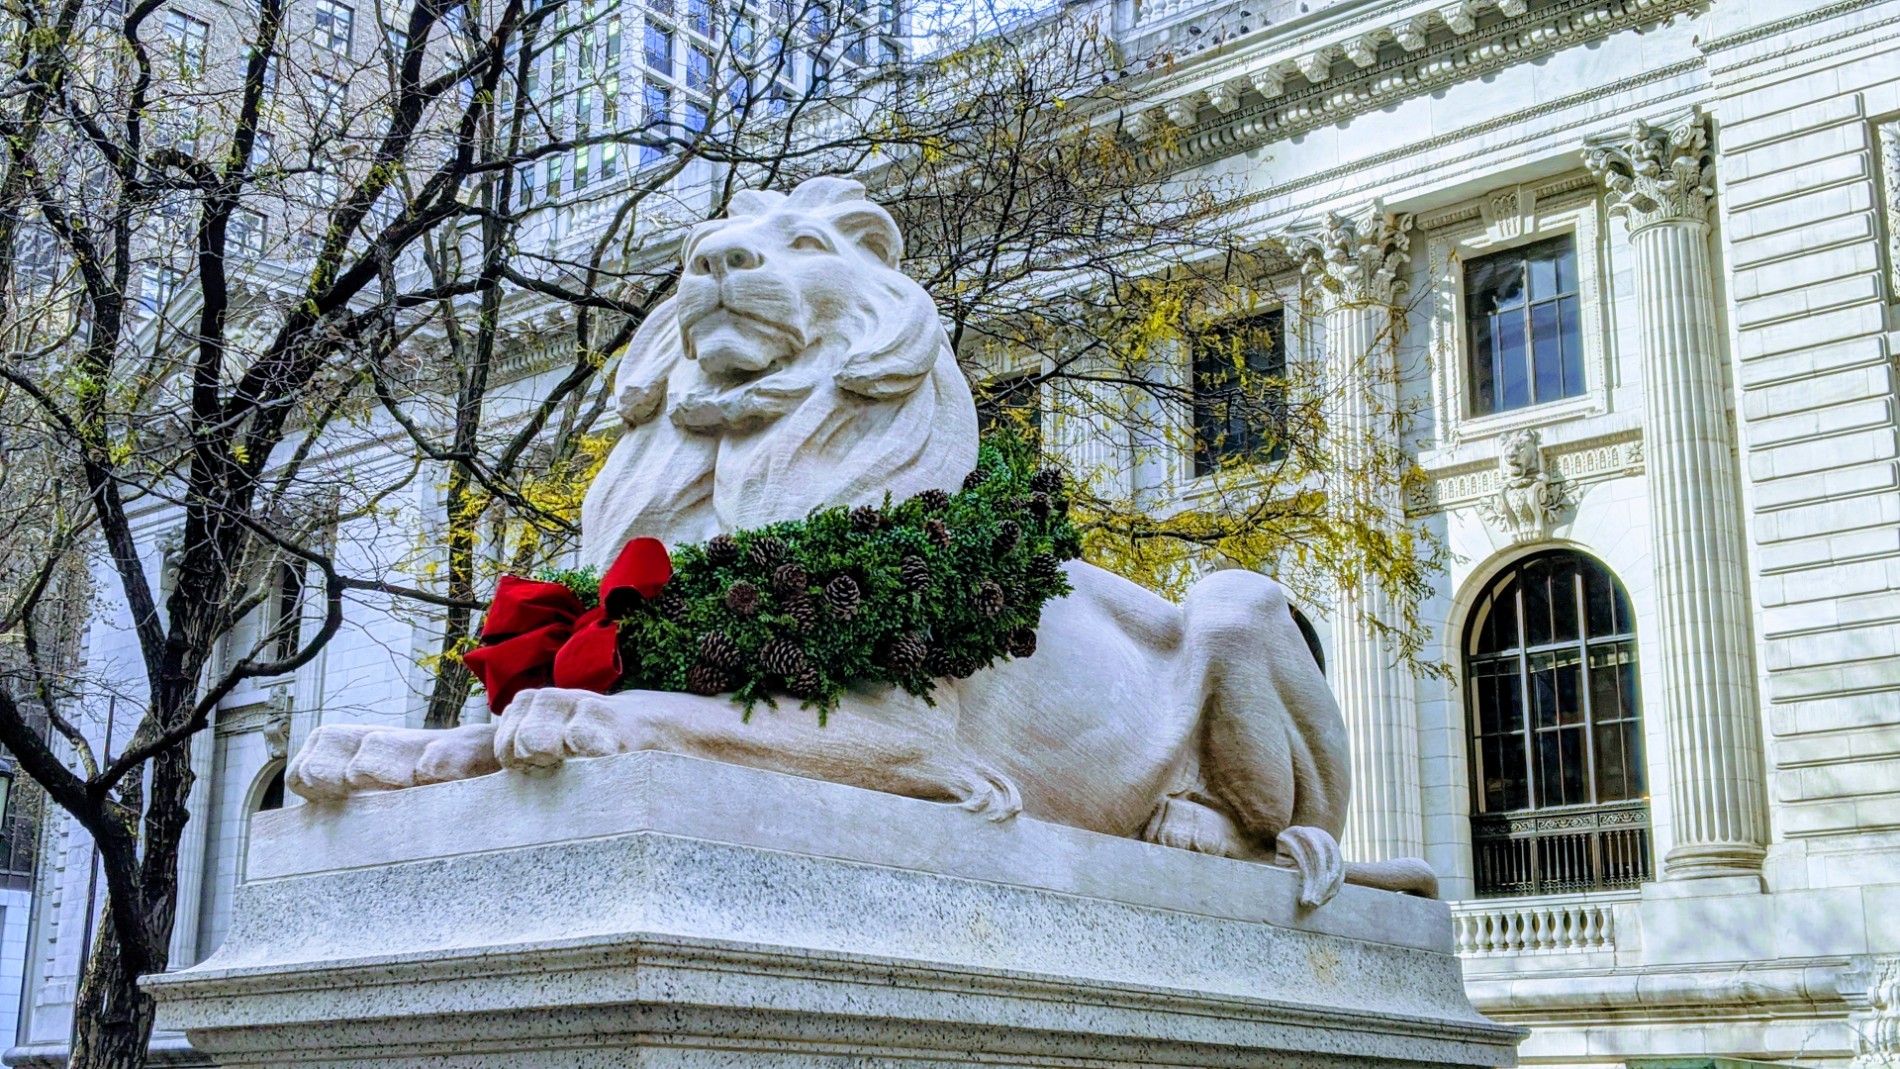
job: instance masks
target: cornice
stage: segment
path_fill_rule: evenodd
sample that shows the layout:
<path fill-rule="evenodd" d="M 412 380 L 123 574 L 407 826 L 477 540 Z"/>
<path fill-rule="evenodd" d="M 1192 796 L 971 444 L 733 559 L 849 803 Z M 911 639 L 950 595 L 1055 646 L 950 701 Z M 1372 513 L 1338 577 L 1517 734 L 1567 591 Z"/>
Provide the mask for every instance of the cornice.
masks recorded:
<path fill-rule="evenodd" d="M 1254 47 L 1241 46 L 1210 62 L 1184 61 L 1178 71 L 1144 87 L 1152 103 L 1123 117 L 1122 132 L 1142 146 L 1150 166 L 1170 171 L 1315 129 L 1386 105 L 1621 31 L 1705 9 L 1709 0 L 1497 0 L 1465 0 L 1461 3 L 1387 9 L 1376 22 L 1338 27 L 1301 39 L 1274 41 L 1267 35 Z M 1454 10 L 1466 17 L 1450 21 L 1445 12 Z"/>

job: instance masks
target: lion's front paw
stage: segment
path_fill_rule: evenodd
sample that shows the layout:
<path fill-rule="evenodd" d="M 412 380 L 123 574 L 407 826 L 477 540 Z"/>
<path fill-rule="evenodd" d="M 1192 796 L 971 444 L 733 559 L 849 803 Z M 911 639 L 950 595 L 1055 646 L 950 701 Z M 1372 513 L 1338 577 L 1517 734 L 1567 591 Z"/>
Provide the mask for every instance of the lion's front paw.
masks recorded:
<path fill-rule="evenodd" d="M 311 801 L 338 800 L 357 793 L 391 790 L 437 782 L 464 779 L 497 771 L 492 725 L 470 725 L 449 729 L 410 729 L 346 724 L 317 727 L 285 771 L 286 788 Z"/>
<path fill-rule="evenodd" d="M 494 756 L 503 767 L 529 773 L 547 772 L 570 758 L 606 756 L 638 749 L 644 721 L 626 698 L 579 690 L 547 688 L 524 691 L 517 696 L 500 720 L 493 744 Z"/>

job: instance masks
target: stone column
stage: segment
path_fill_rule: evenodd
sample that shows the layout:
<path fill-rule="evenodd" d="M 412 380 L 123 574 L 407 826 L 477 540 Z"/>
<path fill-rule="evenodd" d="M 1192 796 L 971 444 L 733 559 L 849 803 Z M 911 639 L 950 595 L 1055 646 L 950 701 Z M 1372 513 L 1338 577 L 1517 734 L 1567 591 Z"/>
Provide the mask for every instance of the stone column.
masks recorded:
<path fill-rule="evenodd" d="M 1764 770 L 1749 621 L 1745 544 L 1734 438 L 1729 420 L 1708 219 L 1713 191 L 1706 127 L 1700 115 L 1687 115 L 1657 127 L 1638 120 L 1624 135 L 1588 145 L 1586 164 L 1605 185 L 1610 214 L 1623 217 L 1629 226 L 1642 345 L 1645 453 L 1660 633 L 1642 636 L 1646 647 L 1660 654 L 1663 693 L 1647 707 L 1663 718 L 1668 740 L 1674 842 L 1665 859 L 1665 878 L 1759 877 L 1767 836 Z"/>
<path fill-rule="evenodd" d="M 1405 284 L 1411 217 L 1388 214 L 1376 207 L 1366 211 L 1330 216 L 1324 230 L 1299 242 L 1308 276 L 1318 287 L 1323 305 L 1327 403 L 1334 468 L 1329 491 L 1344 518 L 1386 528 L 1404 523 L 1396 470 L 1380 473 L 1398 462 L 1395 341 L 1404 318 L 1396 309 Z M 1373 581 L 1336 592 L 1328 673 L 1349 730 L 1352 758 L 1352 795 L 1342 847 L 1347 859 L 1368 861 L 1422 855 L 1423 843 L 1416 704 L 1412 671 L 1401 662 L 1396 641 L 1379 625 L 1395 623 L 1392 602 Z"/>

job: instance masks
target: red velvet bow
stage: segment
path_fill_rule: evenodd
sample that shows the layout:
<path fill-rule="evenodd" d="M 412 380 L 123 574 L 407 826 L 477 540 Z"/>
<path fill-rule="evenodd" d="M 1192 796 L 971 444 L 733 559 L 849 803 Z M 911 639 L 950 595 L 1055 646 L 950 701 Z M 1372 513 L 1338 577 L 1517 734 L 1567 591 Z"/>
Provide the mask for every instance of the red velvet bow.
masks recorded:
<path fill-rule="evenodd" d="M 604 692 L 623 674 L 615 621 L 631 609 L 637 598 L 654 598 L 672 577 L 672 565 L 663 543 L 651 537 L 630 540 L 599 582 L 599 606 L 584 611 L 578 598 L 563 584 L 523 579 L 512 575 L 503 575 L 483 626 L 483 645 L 464 654 L 464 662 L 484 682 L 492 712 L 500 715 L 521 690 L 551 685 Z"/>

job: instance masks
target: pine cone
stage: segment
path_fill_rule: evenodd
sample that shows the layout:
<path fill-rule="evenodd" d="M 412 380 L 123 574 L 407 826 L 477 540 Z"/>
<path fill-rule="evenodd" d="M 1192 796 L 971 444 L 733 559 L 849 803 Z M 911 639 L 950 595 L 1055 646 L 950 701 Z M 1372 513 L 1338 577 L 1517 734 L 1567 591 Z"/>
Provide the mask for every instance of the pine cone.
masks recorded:
<path fill-rule="evenodd" d="M 808 665 L 787 681 L 787 691 L 794 696 L 801 698 L 817 698 L 823 690 L 823 678 L 816 669 Z"/>
<path fill-rule="evenodd" d="M 1051 506 L 1051 501 L 1048 495 L 1044 493 L 1038 492 L 1031 495 L 1028 504 L 1029 511 L 1039 520 L 1046 520 L 1050 514 Z"/>
<path fill-rule="evenodd" d="M 759 663 L 769 674 L 788 680 L 795 678 L 808 667 L 806 655 L 796 642 L 787 638 L 773 638 L 760 649 Z"/>
<path fill-rule="evenodd" d="M 903 583 L 914 591 L 925 591 L 933 584 L 928 562 L 922 557 L 915 555 L 905 555 L 900 564 L 900 573 Z"/>
<path fill-rule="evenodd" d="M 903 632 L 890 639 L 883 654 L 882 663 L 896 675 L 905 675 L 916 671 L 925 664 L 929 654 L 929 648 L 920 635 L 914 632 Z"/>
<path fill-rule="evenodd" d="M 706 555 L 709 563 L 718 568 L 734 564 L 739 558 L 739 549 L 737 543 L 730 535 L 724 533 L 715 536 L 706 543 Z"/>
<path fill-rule="evenodd" d="M 862 505 L 853 509 L 850 514 L 852 528 L 861 533 L 870 533 L 875 532 L 883 526 L 884 518 L 881 510 L 873 506 L 867 505 Z"/>
<path fill-rule="evenodd" d="M 784 613 L 791 618 L 800 632 L 809 632 L 819 623 L 818 607 L 807 594 L 799 593 L 786 598 L 782 606 Z"/>
<path fill-rule="evenodd" d="M 702 637 L 698 650 L 698 662 L 713 668 L 724 670 L 732 670 L 739 667 L 743 659 L 742 651 L 732 639 L 722 632 L 710 632 Z"/>
<path fill-rule="evenodd" d="M 1030 576 L 1034 579 L 1046 582 L 1051 581 L 1059 577 L 1062 563 L 1052 554 L 1042 553 L 1034 556 L 1030 561 L 1028 571 Z"/>
<path fill-rule="evenodd" d="M 730 677 L 724 670 L 702 663 L 696 663 L 688 670 L 686 681 L 688 691 L 694 694 L 709 696 L 721 693 L 730 688 Z"/>
<path fill-rule="evenodd" d="M 998 584 L 992 581 L 984 581 L 977 589 L 974 596 L 974 603 L 979 612 L 986 618 L 994 618 L 1002 613 L 1006 605 L 1005 593 Z"/>
<path fill-rule="evenodd" d="M 1040 470 L 1031 478 L 1030 485 L 1032 490 L 1051 495 L 1058 493 L 1063 485 L 1063 476 L 1059 469 L 1051 467 Z"/>
<path fill-rule="evenodd" d="M 809 585 L 809 576 L 805 569 L 797 563 L 787 563 L 778 566 L 772 574 L 772 589 L 783 598 L 803 593 Z"/>
<path fill-rule="evenodd" d="M 855 581 L 849 576 L 842 575 L 833 579 L 824 586 L 824 595 L 827 606 L 833 614 L 841 619 L 849 619 L 857 612 L 861 599 L 861 592 Z"/>
<path fill-rule="evenodd" d="M 925 668 L 932 676 L 962 679 L 973 675 L 979 668 L 978 663 L 972 658 L 942 650 L 932 650 L 926 657 Z"/>
<path fill-rule="evenodd" d="M 1019 545 L 1022 534 L 1022 526 L 1014 520 L 1005 520 L 999 526 L 997 536 L 992 545 L 993 552 L 998 557 L 1006 556 Z"/>
<path fill-rule="evenodd" d="M 764 569 L 774 567 L 784 556 L 786 547 L 780 539 L 769 535 L 756 538 L 750 543 L 747 553 L 748 560 L 755 568 Z"/>
<path fill-rule="evenodd" d="M 747 581 L 736 581 L 728 588 L 724 600 L 726 607 L 733 612 L 743 616 L 750 616 L 758 610 L 760 603 L 760 593 L 757 587 Z"/>
<path fill-rule="evenodd" d="M 979 468 L 966 475 L 962 483 L 962 488 L 967 491 L 975 489 L 986 481 L 988 475 Z"/>
<path fill-rule="evenodd" d="M 687 608 L 684 599 L 674 590 L 668 589 L 663 591 L 657 600 L 655 607 L 662 617 L 676 623 L 684 623 L 687 616 Z"/>
<path fill-rule="evenodd" d="M 918 494 L 916 498 L 928 512 L 941 512 L 948 508 L 950 501 L 949 495 L 940 488 L 930 488 Z"/>
<path fill-rule="evenodd" d="M 925 522 L 926 535 L 932 542 L 940 547 L 947 548 L 952 544 L 952 537 L 946 525 L 940 520 L 933 518 Z"/>
<path fill-rule="evenodd" d="M 1037 633 L 1033 628 L 1024 627 L 1012 631 L 1006 641 L 1006 649 L 1010 656 L 1017 658 L 1027 658 L 1033 656 L 1037 648 Z"/>

